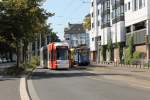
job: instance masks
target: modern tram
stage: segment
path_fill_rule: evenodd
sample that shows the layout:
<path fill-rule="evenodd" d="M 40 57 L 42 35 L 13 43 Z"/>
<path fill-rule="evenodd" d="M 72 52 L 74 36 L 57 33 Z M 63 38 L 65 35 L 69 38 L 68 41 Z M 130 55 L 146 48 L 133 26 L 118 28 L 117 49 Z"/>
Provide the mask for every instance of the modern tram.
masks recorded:
<path fill-rule="evenodd" d="M 69 54 L 69 47 L 68 43 L 64 42 L 55 42 L 51 43 L 46 46 L 41 48 L 40 53 L 40 63 L 43 68 L 48 68 L 53 70 L 60 69 L 69 69 L 70 65 Z"/>

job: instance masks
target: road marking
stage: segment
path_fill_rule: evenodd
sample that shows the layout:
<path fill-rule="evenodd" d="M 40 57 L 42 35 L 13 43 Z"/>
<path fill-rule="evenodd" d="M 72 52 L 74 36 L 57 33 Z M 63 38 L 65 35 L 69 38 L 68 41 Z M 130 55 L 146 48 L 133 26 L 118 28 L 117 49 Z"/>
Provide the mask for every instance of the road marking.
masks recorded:
<path fill-rule="evenodd" d="M 26 78 L 24 77 L 23 76 L 20 80 L 20 94 L 21 100 L 30 100 L 27 90 Z"/>
<path fill-rule="evenodd" d="M 90 77 L 86 77 L 89 79 L 101 81 L 103 81 L 103 79 L 91 77 L 89 76 Z"/>

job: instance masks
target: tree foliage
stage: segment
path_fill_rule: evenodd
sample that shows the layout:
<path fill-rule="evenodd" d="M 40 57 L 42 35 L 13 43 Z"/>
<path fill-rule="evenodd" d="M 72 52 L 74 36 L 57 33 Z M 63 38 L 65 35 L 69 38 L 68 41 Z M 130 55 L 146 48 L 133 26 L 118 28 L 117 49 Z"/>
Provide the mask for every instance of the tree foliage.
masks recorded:
<path fill-rule="evenodd" d="M 106 46 L 104 45 L 100 47 L 102 48 L 101 49 L 102 61 L 105 61 L 106 59 Z"/>
<path fill-rule="evenodd" d="M 130 36 L 127 42 L 128 46 L 128 47 L 125 51 L 125 64 L 131 64 L 131 62 L 133 55 L 133 38 L 134 37 Z"/>
<path fill-rule="evenodd" d="M 90 30 L 91 28 L 91 17 L 89 16 L 90 17 L 85 17 L 84 22 L 83 20 L 83 24 L 84 28 Z"/>
<path fill-rule="evenodd" d="M 107 48 L 110 54 L 110 59 L 112 62 L 113 58 L 113 47 L 112 40 L 108 41 L 108 43 Z"/>
<path fill-rule="evenodd" d="M 50 30 L 49 28 L 50 26 L 46 24 L 47 19 L 54 15 L 51 13 L 46 11 L 45 9 L 41 8 L 41 6 L 44 1 L 45 0 L 2 0 L 0 3 L 0 37 L 3 38 L 1 42 L 8 41 L 4 43 L 10 43 L 16 48 L 17 54 L 18 55 L 17 58 L 18 58 L 17 63 L 19 59 L 19 50 L 23 45 L 27 47 L 24 48 L 27 48 L 29 42 L 31 42 L 35 40 L 39 35 L 40 33 L 45 34 L 45 31 L 49 31 Z"/>

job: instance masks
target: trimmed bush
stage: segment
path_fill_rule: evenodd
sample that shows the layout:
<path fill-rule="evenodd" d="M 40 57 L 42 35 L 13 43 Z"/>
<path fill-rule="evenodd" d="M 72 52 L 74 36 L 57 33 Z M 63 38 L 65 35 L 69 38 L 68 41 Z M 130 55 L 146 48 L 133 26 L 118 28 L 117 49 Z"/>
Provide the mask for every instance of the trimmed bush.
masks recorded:
<path fill-rule="evenodd" d="M 35 67 L 40 65 L 40 61 L 39 57 L 35 56 L 33 56 L 30 61 L 23 64 L 24 67 L 27 68 L 37 68 Z"/>
<path fill-rule="evenodd" d="M 140 59 L 141 55 L 141 53 L 137 51 L 136 50 L 133 54 L 133 59 Z"/>
<path fill-rule="evenodd" d="M 128 47 L 125 51 L 125 56 L 124 63 L 126 64 L 130 64 L 131 62 L 132 57 L 130 53 L 130 49 Z"/>
<path fill-rule="evenodd" d="M 137 61 L 141 58 L 141 53 L 137 51 L 136 51 L 133 53 L 132 64 L 139 64 L 141 62 Z"/>

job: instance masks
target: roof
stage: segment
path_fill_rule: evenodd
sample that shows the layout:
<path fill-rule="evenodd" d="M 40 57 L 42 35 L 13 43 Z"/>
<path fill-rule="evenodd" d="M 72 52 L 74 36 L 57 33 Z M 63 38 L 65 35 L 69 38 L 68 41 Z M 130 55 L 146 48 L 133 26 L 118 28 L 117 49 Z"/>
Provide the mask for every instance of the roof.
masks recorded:
<path fill-rule="evenodd" d="M 69 48 L 69 44 L 66 42 L 53 42 L 49 44 L 48 43 L 48 47 L 49 45 L 62 46 L 68 46 Z"/>
<path fill-rule="evenodd" d="M 72 24 L 68 23 L 68 28 L 65 28 L 64 31 L 65 34 L 74 34 L 85 33 L 85 28 L 84 30 L 83 24 Z"/>

